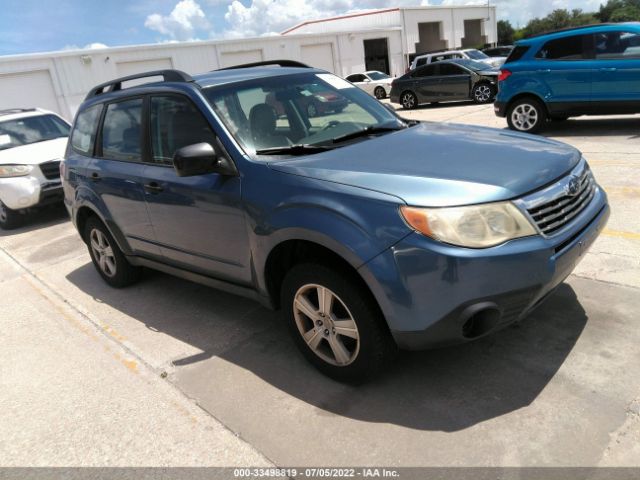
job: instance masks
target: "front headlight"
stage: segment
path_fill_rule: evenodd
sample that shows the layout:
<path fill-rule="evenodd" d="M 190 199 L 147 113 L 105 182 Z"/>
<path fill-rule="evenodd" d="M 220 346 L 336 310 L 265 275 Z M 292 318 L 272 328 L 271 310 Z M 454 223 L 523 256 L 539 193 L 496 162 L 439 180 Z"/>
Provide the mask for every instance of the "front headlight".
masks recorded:
<path fill-rule="evenodd" d="M 33 170 L 33 166 L 29 165 L 0 165 L 0 178 L 4 178 L 24 176 L 29 174 Z"/>
<path fill-rule="evenodd" d="M 497 203 L 459 207 L 435 208 L 422 208 L 402 206 L 400 210 L 404 219 L 412 228 L 421 233 L 439 241 L 459 246 L 475 248 L 484 248 L 493 246 L 503 243 L 508 240 L 537 234 L 537 232 L 521 211 L 510 202 Z"/>

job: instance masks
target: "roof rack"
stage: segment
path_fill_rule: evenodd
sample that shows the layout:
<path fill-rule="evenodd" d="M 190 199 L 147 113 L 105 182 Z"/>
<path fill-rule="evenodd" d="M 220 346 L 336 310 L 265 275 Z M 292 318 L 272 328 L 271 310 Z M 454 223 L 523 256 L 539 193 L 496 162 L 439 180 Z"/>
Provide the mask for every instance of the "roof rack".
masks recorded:
<path fill-rule="evenodd" d="M 162 76 L 164 82 L 193 82 L 193 78 L 183 71 L 171 69 L 164 70 L 159 70 L 136 74 L 115 79 L 101 84 L 93 88 L 87 95 L 85 100 L 107 92 L 117 91 L 122 89 L 122 83 L 128 81 L 144 78 Z"/>
<path fill-rule="evenodd" d="M 605 26 L 619 26 L 621 23 L 614 23 L 608 22 L 610 23 L 601 23 L 582 25 L 583 26 L 567 27 L 543 32 L 530 35 L 524 38 L 525 39 L 535 38 L 546 35 L 558 33 L 568 32 L 592 27 Z"/>
<path fill-rule="evenodd" d="M 314 68 L 308 65 L 297 61 L 291 60 L 270 60 L 266 61 L 256 62 L 227 67 L 223 68 L 217 70 L 229 70 L 247 68 L 263 66 L 277 65 L 281 67 Z"/>
<path fill-rule="evenodd" d="M 11 109 L 6 109 L 0 110 L 0 115 L 6 115 L 18 113 L 33 112 L 38 110 L 35 108 L 9 108 Z"/>

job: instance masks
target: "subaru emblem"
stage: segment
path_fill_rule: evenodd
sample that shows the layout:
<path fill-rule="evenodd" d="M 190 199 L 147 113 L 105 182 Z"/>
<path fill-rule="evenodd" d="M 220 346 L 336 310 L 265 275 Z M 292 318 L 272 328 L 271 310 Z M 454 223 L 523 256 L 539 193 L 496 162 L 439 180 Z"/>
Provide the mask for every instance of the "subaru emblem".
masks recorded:
<path fill-rule="evenodd" d="M 579 192 L 580 188 L 580 179 L 576 176 L 572 176 L 569 181 L 565 188 L 566 188 L 566 193 L 570 196 L 574 196 Z"/>

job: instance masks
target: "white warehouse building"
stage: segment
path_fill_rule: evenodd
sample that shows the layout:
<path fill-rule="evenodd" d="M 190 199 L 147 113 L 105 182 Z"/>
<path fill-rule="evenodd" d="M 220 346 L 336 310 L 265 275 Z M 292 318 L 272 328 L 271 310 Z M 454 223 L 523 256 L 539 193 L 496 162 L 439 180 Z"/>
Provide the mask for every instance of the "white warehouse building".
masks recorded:
<path fill-rule="evenodd" d="M 390 8 L 304 22 L 276 35 L 253 38 L 158 44 L 5 56 L 0 58 L 0 109 L 39 107 L 52 110 L 71 120 L 89 90 L 94 86 L 114 78 L 146 71 L 173 68 L 195 74 L 233 65 L 275 59 L 297 60 L 342 76 L 369 70 L 380 70 L 395 76 L 403 74 L 414 54 L 428 51 L 495 44 L 497 40 L 496 10 L 493 6 L 429 7 Z"/>

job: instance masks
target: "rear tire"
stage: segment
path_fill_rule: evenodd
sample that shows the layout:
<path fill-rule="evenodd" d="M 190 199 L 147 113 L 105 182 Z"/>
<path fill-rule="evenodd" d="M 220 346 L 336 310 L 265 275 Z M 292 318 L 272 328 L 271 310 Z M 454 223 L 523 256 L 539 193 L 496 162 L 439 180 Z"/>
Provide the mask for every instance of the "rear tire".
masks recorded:
<path fill-rule="evenodd" d="M 308 263 L 294 266 L 286 275 L 281 288 L 281 303 L 283 314 L 295 343 L 306 359 L 325 375 L 342 382 L 359 383 L 369 380 L 379 374 L 395 355 L 396 347 L 386 326 L 384 319 L 369 292 L 351 274 L 319 264 Z"/>
<path fill-rule="evenodd" d="M 400 102 L 404 109 L 408 110 L 417 108 L 418 104 L 418 100 L 416 96 L 412 91 L 406 91 L 401 94 L 400 98 Z"/>
<path fill-rule="evenodd" d="M 374 91 L 374 95 L 376 99 L 380 100 L 386 98 L 386 93 L 383 87 L 376 87 Z"/>
<path fill-rule="evenodd" d="M 139 280 L 141 273 L 141 268 L 132 265 L 128 262 L 112 236 L 105 225 L 95 216 L 88 219 L 85 226 L 84 234 L 84 238 L 87 244 L 91 258 L 96 269 L 106 283 L 115 288 L 122 288 L 131 285 Z"/>
<path fill-rule="evenodd" d="M 543 126 L 547 119 L 547 113 L 543 104 L 539 101 L 533 98 L 525 97 L 517 100 L 510 105 L 507 112 L 507 121 L 510 128 L 516 131 L 526 133 L 537 133 Z"/>
<path fill-rule="evenodd" d="M 18 227 L 22 223 L 23 217 L 19 212 L 8 208 L 5 204 L 0 201 L 0 228 L 6 230 L 10 230 Z"/>

